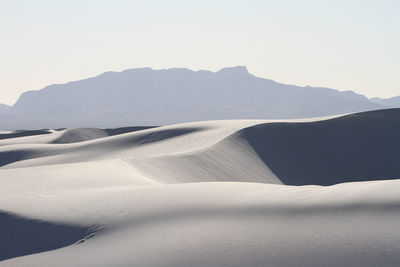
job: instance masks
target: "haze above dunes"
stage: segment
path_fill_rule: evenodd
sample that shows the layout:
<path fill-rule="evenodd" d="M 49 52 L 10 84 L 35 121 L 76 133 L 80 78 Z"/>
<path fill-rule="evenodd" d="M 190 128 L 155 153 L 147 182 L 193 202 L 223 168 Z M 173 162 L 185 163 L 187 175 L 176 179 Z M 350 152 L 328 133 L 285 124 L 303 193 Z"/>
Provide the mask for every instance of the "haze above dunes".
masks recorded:
<path fill-rule="evenodd" d="M 283 119 L 326 116 L 394 107 L 400 107 L 400 103 L 395 99 L 370 99 L 350 91 L 340 91 L 327 88 L 312 87 L 308 86 L 304 87 L 283 84 L 267 79 L 256 77 L 248 72 L 245 67 L 222 68 L 219 72 L 203 71 L 194 71 L 182 68 L 159 70 L 149 68 L 133 69 L 120 72 L 107 72 L 93 78 L 61 84 L 48 86 L 40 90 L 24 92 L 12 107 L 0 106 L 0 129 L 23 129 L 95 127 L 116 127 L 138 125 L 164 125 L 196 121 L 230 119 Z"/>
<path fill-rule="evenodd" d="M 6 236 L 17 229 L 25 229 L 20 238 L 0 239 L 0 266 L 396 266 L 400 264 L 400 233 L 397 229 L 400 222 L 400 162 L 398 155 L 400 148 L 400 109 L 388 109 L 327 118 L 271 121 L 263 120 L 232 120 L 196 122 L 145 129 L 130 128 L 116 129 L 96 129 L 92 128 L 48 130 L 30 133 L 6 131 L 0 132 L 0 178 L 0 234 Z"/>

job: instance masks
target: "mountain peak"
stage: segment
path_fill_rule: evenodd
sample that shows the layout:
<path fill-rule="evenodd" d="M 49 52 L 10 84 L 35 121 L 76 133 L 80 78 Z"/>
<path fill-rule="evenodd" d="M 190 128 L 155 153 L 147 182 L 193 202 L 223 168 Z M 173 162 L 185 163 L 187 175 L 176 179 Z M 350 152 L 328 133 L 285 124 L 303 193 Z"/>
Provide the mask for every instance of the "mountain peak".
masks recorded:
<path fill-rule="evenodd" d="M 246 74 L 250 74 L 245 66 L 235 66 L 233 67 L 229 67 L 223 68 L 215 73 L 232 73 L 237 74 L 241 73 Z"/>

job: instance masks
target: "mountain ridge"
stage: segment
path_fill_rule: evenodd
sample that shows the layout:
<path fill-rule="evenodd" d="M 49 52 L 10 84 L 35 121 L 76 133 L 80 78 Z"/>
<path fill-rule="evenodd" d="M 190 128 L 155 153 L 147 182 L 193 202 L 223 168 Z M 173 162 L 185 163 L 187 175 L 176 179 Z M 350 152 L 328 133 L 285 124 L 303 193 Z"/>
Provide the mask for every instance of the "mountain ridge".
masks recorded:
<path fill-rule="evenodd" d="M 249 72 L 245 66 L 238 66 L 224 68 L 215 72 L 204 70 L 195 71 L 185 68 L 176 68 L 155 70 L 149 67 L 130 69 L 119 72 L 108 71 L 96 76 L 81 80 L 47 86 L 41 89 L 24 92 L 13 106 L 8 109 L 8 115 L 0 119 L 0 124 L 3 129 L 11 129 L 101 127 L 117 127 L 137 125 L 162 125 L 203 120 L 234 119 L 284 119 L 327 116 L 386 108 L 386 106 L 372 101 L 360 94 L 350 91 L 342 91 L 323 87 L 299 86 L 280 83 L 270 79 L 257 77 Z"/>
<path fill-rule="evenodd" d="M 386 98 L 381 98 L 375 97 L 370 99 L 371 101 L 379 104 L 382 105 L 389 107 L 394 108 L 400 107 L 400 96 L 394 96 L 396 97 Z"/>

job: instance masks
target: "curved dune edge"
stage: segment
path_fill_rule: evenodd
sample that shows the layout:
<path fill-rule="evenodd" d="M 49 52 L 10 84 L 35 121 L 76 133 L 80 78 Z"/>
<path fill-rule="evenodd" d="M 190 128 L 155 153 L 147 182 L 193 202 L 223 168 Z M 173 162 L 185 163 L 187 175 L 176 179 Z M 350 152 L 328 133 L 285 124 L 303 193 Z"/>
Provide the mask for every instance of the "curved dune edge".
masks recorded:
<path fill-rule="evenodd" d="M 29 246 L 31 237 L 11 235 L 11 240 L 17 244 L 26 244 L 28 253 L 11 256 L 0 262 L 0 266 L 280 266 L 362 266 L 399 265 L 400 237 L 395 230 L 400 223 L 400 179 L 400 163 L 396 153 L 400 150 L 400 108 L 353 114 L 335 118 L 278 122 L 255 120 L 200 122 L 167 126 L 72 143 L 53 144 L 65 131 L 54 132 L 44 135 L 6 139 L 0 141 L 0 161 L 4 163 L 0 170 L 0 209 L 25 219 L 22 229 L 34 228 L 36 223 L 87 228 L 94 225 L 105 226 L 94 238 L 79 237 L 83 242 L 62 243 L 63 237 L 56 234 L 47 240 L 50 251 L 34 254 L 36 245 Z M 51 245 L 53 241 L 63 246 Z"/>

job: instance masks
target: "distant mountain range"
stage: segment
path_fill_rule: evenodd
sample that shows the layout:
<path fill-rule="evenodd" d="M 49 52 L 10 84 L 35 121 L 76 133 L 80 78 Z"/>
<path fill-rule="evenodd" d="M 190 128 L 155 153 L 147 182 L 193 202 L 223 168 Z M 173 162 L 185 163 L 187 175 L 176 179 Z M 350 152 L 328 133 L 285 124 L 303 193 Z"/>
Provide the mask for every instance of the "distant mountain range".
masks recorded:
<path fill-rule="evenodd" d="M 21 129 L 95 127 L 115 127 L 139 125 L 163 125 L 193 121 L 227 119 L 273 119 L 315 117 L 395 107 L 400 107 L 400 96 L 389 99 L 369 98 L 351 91 L 340 91 L 332 89 L 308 86 L 304 87 L 283 84 L 267 79 L 257 77 L 249 73 L 245 67 L 233 67 L 214 72 L 201 70 L 197 71 L 181 68 L 158 70 L 147 68 L 132 69 L 119 72 L 107 72 L 95 77 L 63 84 L 50 85 L 40 90 L 24 92 L 13 106 L 0 105 L 0 129 Z"/>
<path fill-rule="evenodd" d="M 4 104 L 0 104 L 0 113 L 4 112 L 8 112 L 10 108 L 10 106 Z"/>
<path fill-rule="evenodd" d="M 397 97 L 387 98 L 389 99 L 375 98 L 370 98 L 370 101 L 374 102 L 383 106 L 389 107 L 396 108 L 400 107 L 400 96 L 395 96 Z"/>

